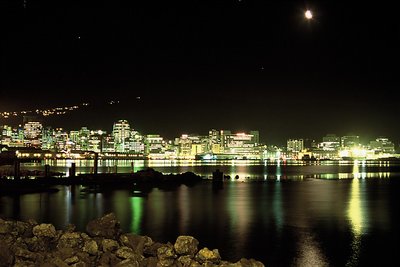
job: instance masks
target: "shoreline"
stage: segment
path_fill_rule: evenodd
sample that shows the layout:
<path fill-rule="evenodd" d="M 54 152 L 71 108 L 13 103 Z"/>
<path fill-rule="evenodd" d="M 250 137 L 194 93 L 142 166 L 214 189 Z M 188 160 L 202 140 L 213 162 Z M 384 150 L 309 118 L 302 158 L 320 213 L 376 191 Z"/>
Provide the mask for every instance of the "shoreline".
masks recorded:
<path fill-rule="evenodd" d="M 86 227 L 86 232 L 75 231 L 75 225 L 70 225 L 64 230 L 58 230 L 51 224 L 38 222 L 31 220 L 25 222 L 0 219 L 0 263 L 9 266 L 15 265 L 20 266 L 119 266 L 197 266 L 245 266 L 264 267 L 263 263 L 254 259 L 247 259 L 243 258 L 236 262 L 229 262 L 221 259 L 218 249 L 198 248 L 199 242 L 195 237 L 184 235 L 178 236 L 173 244 L 169 242 L 165 244 L 154 241 L 150 237 L 137 235 L 133 233 L 123 233 L 120 227 L 120 223 L 114 213 L 109 213 L 100 218 L 89 221 Z"/>

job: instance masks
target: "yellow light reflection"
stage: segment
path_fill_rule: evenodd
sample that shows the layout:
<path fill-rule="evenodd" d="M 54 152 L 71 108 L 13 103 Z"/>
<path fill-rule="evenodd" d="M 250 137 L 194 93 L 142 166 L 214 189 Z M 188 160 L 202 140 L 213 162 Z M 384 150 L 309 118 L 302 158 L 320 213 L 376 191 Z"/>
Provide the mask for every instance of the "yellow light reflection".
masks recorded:
<path fill-rule="evenodd" d="M 351 189 L 351 193 L 348 211 L 348 215 L 354 235 L 357 236 L 361 234 L 362 232 L 363 222 L 362 220 L 363 216 L 360 198 L 360 191 L 359 187 L 360 185 L 360 181 L 358 178 L 354 178 L 352 184 Z"/>
<path fill-rule="evenodd" d="M 347 266 L 357 266 L 358 264 L 361 247 L 361 238 L 364 232 L 367 221 L 367 215 L 364 209 L 363 204 L 364 200 L 362 188 L 365 182 L 359 178 L 365 178 L 365 174 L 359 172 L 358 162 L 354 161 L 353 174 L 354 179 L 352 181 L 350 193 L 350 199 L 347 214 L 350 224 L 353 235 L 353 240 L 351 244 L 352 253 L 346 265 Z"/>

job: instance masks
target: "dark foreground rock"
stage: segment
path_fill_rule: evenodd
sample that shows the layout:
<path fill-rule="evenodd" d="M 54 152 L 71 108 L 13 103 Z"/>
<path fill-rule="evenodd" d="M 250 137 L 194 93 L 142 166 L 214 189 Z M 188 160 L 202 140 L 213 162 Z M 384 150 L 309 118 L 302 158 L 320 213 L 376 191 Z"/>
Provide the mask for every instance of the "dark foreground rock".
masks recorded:
<path fill-rule="evenodd" d="M 180 267 L 213 266 L 252 267 L 265 266 L 261 262 L 251 259 L 242 259 L 234 263 L 222 260 L 219 253 L 218 249 L 198 248 L 198 240 L 190 236 L 179 236 L 174 244 L 169 243 L 165 244 L 154 242 L 150 237 L 137 235 L 132 233 L 122 233 L 119 222 L 114 214 L 110 213 L 88 223 L 87 228 L 87 233 L 77 232 L 74 226 L 69 225 L 66 230 L 58 230 L 51 224 L 40 224 L 31 220 L 27 222 L 13 221 L 0 219 L 0 266 L 26 266 L 65 267 L 72 266 L 76 267 L 97 266 L 139 267 L 144 266 L 164 267 L 173 266 Z"/>

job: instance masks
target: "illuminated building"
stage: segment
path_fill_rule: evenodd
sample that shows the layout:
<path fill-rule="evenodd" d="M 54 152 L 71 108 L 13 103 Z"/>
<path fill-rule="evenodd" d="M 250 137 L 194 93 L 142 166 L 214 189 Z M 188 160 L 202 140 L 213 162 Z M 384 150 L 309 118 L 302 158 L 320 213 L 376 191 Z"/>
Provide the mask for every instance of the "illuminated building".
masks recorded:
<path fill-rule="evenodd" d="M 259 145 L 259 135 L 258 131 L 251 131 L 250 134 L 240 133 L 232 134 L 231 131 L 221 130 L 220 132 L 222 149 L 222 153 L 228 158 L 249 158 L 256 159 L 261 157 L 261 153 Z"/>
<path fill-rule="evenodd" d="M 80 136 L 79 131 L 73 130 L 71 132 L 70 130 L 69 136 L 69 140 L 74 143 L 75 143 L 75 145 L 79 143 L 80 142 L 79 137 Z"/>
<path fill-rule="evenodd" d="M 102 147 L 103 138 L 106 134 L 107 133 L 101 130 L 97 130 L 99 131 L 90 131 L 90 134 L 88 142 L 88 151 L 97 152 L 97 153 L 102 152 Z"/>
<path fill-rule="evenodd" d="M 293 152 L 297 153 L 303 151 L 304 149 L 304 140 L 302 139 L 291 139 L 287 140 L 287 151 L 289 152 Z"/>
<path fill-rule="evenodd" d="M 358 136 L 353 135 L 351 136 L 345 136 L 341 137 L 341 147 L 343 148 L 347 148 L 356 147 L 360 146 L 360 137 Z"/>
<path fill-rule="evenodd" d="M 90 130 L 86 127 L 81 127 L 80 131 L 79 132 L 79 136 L 78 141 L 76 144 L 78 150 L 87 151 L 89 150 L 89 144 Z"/>
<path fill-rule="evenodd" d="M 131 153 L 143 155 L 145 151 L 144 139 L 142 135 L 138 132 L 134 130 L 131 131 L 131 136 L 129 139 L 129 152 Z"/>
<path fill-rule="evenodd" d="M 164 154 L 165 146 L 165 142 L 161 136 L 159 135 L 146 135 L 144 140 L 145 144 L 145 154 L 151 159 L 164 159 L 165 157 L 165 152 Z"/>
<path fill-rule="evenodd" d="M 42 131 L 42 140 L 41 149 L 46 150 L 51 150 L 55 149 L 55 135 L 54 130 L 50 127 L 44 127 Z"/>
<path fill-rule="evenodd" d="M 369 145 L 370 149 L 374 150 L 375 152 L 375 154 L 388 154 L 386 155 L 394 154 L 395 152 L 395 146 L 388 138 L 382 137 L 380 137 L 375 140 L 370 142 Z"/>
<path fill-rule="evenodd" d="M 37 148 L 41 147 L 42 130 L 43 128 L 42 124 L 36 117 L 32 116 L 24 116 L 23 120 L 24 138 L 24 142 L 25 146 L 29 147 L 33 147 Z"/>
<path fill-rule="evenodd" d="M 114 139 L 111 135 L 107 135 L 103 137 L 102 148 L 102 152 L 107 153 L 111 153 L 115 152 L 115 148 Z"/>
<path fill-rule="evenodd" d="M 187 134 L 184 134 L 179 138 L 178 143 L 178 157 L 182 159 L 190 159 L 191 157 L 192 140 L 189 139 Z"/>
<path fill-rule="evenodd" d="M 58 151 L 65 151 L 67 150 L 68 134 L 61 128 L 56 128 L 54 132 L 55 150 Z"/>
<path fill-rule="evenodd" d="M 120 121 L 114 123 L 113 128 L 112 135 L 114 139 L 115 152 L 123 153 L 128 152 L 129 152 L 129 141 L 131 130 L 129 123 L 125 120 L 118 120 Z"/>
<path fill-rule="evenodd" d="M 9 146 L 10 142 L 11 144 L 12 127 L 7 125 L 4 125 L 0 127 L 0 144 Z"/>

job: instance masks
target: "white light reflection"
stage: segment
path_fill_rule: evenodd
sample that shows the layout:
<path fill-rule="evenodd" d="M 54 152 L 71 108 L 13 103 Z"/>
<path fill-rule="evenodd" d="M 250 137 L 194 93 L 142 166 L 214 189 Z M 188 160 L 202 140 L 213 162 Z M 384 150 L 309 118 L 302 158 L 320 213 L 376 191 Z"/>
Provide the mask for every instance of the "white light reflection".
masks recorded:
<path fill-rule="evenodd" d="M 295 261 L 294 267 L 295 266 L 329 266 L 326 258 L 322 251 L 317 242 L 311 233 L 303 232 L 299 231 L 299 241 L 298 239 L 299 246 L 298 257 Z"/>
<path fill-rule="evenodd" d="M 276 177 L 277 181 L 280 181 L 282 173 L 281 172 L 280 160 L 277 161 L 276 170 Z"/>
<path fill-rule="evenodd" d="M 347 266 L 357 266 L 358 264 L 361 247 L 361 239 L 368 221 L 368 216 L 364 208 L 364 193 L 365 181 L 359 179 L 361 178 L 364 179 L 366 175 L 359 172 L 358 162 L 354 161 L 353 174 L 354 178 L 352 181 L 350 195 L 350 199 L 348 208 L 347 213 L 348 218 L 350 222 L 353 235 L 353 240 L 351 244 L 352 253 L 346 265 Z"/>

